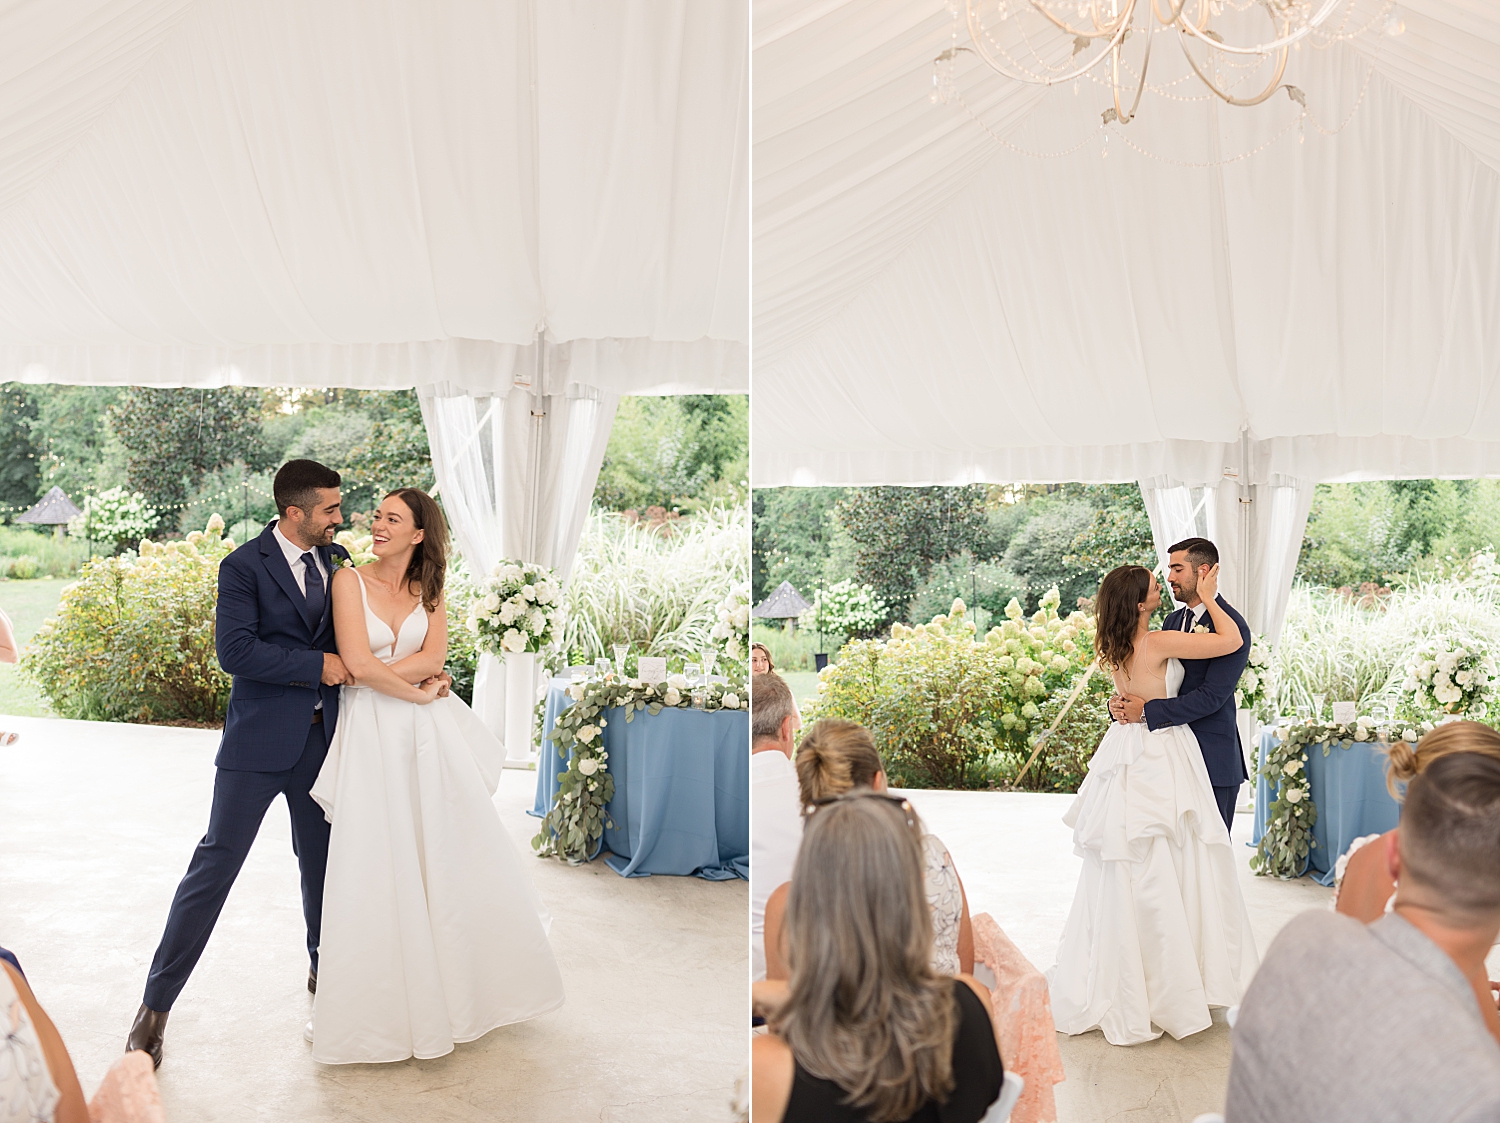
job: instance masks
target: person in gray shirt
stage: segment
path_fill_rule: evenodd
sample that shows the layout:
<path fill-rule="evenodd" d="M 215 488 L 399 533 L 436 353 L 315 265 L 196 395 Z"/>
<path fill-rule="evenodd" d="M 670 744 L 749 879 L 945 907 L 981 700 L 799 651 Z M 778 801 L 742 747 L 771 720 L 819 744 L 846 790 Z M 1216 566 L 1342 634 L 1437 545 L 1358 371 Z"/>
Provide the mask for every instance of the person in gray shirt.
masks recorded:
<path fill-rule="evenodd" d="M 1367 926 L 1350 917 L 1322 910 L 1305 913 L 1291 920 L 1273 942 L 1242 1003 L 1232 1035 L 1233 1051 L 1225 1115 L 1226 1123 L 1492 1123 L 1500 1118 L 1500 1019 L 1483 960 L 1500 932 L 1500 762 L 1480 754 L 1456 753 L 1433 762 L 1409 787 L 1400 826 L 1389 844 L 1389 862 L 1398 889 L 1393 912 Z"/>

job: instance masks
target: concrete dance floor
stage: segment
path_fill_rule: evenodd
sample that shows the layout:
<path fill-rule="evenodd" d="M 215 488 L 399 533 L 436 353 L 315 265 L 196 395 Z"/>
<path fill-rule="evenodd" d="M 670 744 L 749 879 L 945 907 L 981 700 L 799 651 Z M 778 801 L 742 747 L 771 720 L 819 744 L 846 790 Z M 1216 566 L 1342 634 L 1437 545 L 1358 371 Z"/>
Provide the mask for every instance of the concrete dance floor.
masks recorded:
<path fill-rule="evenodd" d="M 171 1015 L 159 1080 L 168 1121 L 477 1121 L 481 1120 L 702 1121 L 728 1118 L 733 1082 L 747 1064 L 748 893 L 745 882 L 712 883 L 693 878 L 622 879 L 599 862 L 580 868 L 531 858 L 538 888 L 554 916 L 552 936 L 567 990 L 566 1006 L 533 1022 L 502 1028 L 440 1059 L 379 1066 L 320 1066 L 301 1035 L 310 1010 L 297 872 L 283 800 L 272 807 L 201 962 Z M 173 893 L 207 821 L 218 733 L 211 731 L 5 717 L 21 740 L 0 750 L 0 944 L 15 950 L 68 1047 L 88 1095 L 122 1048 Z M 527 851 L 538 821 L 524 814 L 532 802 L 535 772 L 506 771 L 495 800 L 513 840 Z"/>

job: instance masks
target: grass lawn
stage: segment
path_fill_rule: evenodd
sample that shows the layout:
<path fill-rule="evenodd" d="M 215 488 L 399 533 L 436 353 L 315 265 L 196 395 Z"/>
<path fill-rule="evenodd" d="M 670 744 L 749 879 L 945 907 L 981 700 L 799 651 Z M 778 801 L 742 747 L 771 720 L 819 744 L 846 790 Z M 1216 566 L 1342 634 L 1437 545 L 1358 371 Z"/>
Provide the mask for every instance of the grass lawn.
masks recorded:
<path fill-rule="evenodd" d="M 817 696 L 817 676 L 815 672 L 796 671 L 778 672 L 787 683 L 800 709 L 805 710 L 803 703 Z"/>
<path fill-rule="evenodd" d="M 0 580 L 0 606 L 11 619 L 18 646 L 23 650 L 45 618 L 54 615 L 63 589 L 72 582 L 64 579 Z M 16 665 L 0 664 L 0 714 L 35 717 L 54 716 L 44 698 L 29 682 L 22 678 Z"/>

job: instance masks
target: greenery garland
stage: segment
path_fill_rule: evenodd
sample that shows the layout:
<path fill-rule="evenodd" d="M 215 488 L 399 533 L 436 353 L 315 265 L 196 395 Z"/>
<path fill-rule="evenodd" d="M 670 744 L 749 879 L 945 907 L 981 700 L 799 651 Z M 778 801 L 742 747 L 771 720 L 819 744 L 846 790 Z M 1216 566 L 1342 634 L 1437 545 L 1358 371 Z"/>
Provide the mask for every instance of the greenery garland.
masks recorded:
<path fill-rule="evenodd" d="M 1257 873 L 1291 880 L 1306 873 L 1310 852 L 1317 844 L 1310 834 L 1319 814 L 1311 797 L 1307 773 L 1307 746 L 1321 744 L 1326 758 L 1335 744 L 1346 750 L 1356 743 L 1381 743 L 1406 742 L 1413 745 L 1434 726 L 1425 721 L 1409 725 L 1381 725 L 1372 718 L 1361 716 L 1348 724 L 1311 718 L 1275 727 L 1275 738 L 1257 772 L 1276 794 L 1268 809 L 1264 832 L 1250 866 Z"/>
<path fill-rule="evenodd" d="M 602 678 L 569 685 L 568 692 L 574 703 L 560 714 L 548 739 L 557 746 L 557 755 L 568 763 L 558 774 L 558 793 L 531 845 L 541 857 L 556 857 L 576 865 L 598 856 L 605 828 L 614 828 L 605 810 L 616 789 L 607 764 L 609 753 L 603 746 L 604 711 L 616 708 L 623 709 L 628 724 L 641 709 L 655 716 L 664 708 L 691 709 L 693 689 L 682 674 L 671 675 L 665 683 L 653 684 L 636 679 L 621 679 L 612 673 Z M 706 688 L 703 708 L 708 711 L 746 709 L 749 691 L 743 682 L 712 683 Z"/>

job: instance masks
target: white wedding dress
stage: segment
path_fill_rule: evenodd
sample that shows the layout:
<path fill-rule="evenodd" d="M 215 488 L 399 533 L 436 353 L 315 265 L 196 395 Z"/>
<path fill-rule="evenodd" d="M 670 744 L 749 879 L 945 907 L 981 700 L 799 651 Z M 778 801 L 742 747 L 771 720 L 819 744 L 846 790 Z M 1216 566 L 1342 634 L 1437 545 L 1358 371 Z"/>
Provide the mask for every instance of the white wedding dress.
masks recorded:
<path fill-rule="evenodd" d="M 546 934 L 551 921 L 493 804 L 504 755 L 502 746 L 459 697 L 448 696 L 420 706 L 360 686 L 344 686 L 334 740 L 312 792 L 332 825 L 323 903 L 318 981 L 313 1020 L 313 1057 L 324 1064 L 435 1058 L 500 1026 L 537 1017 L 563 1004 L 563 984 Z M 428 616 L 419 605 L 401 625 L 396 637 L 364 600 L 371 650 L 389 664 L 421 650 Z"/>
<path fill-rule="evenodd" d="M 1063 821 L 1073 828 L 1075 852 L 1084 860 L 1078 887 L 1048 982 L 1056 1029 L 1072 1035 L 1099 1028 L 1112 1045 L 1131 1045 L 1155 1039 L 1164 1031 L 1178 1039 L 1210 1027 L 1210 1007 L 1238 1004 L 1259 962 L 1237 875 L 1236 861 L 1195 735 L 1187 725 L 1149 731 L 1145 725 L 1112 723 L 1091 760 L 1088 773 Z M 1182 663 L 1172 658 L 1166 668 L 1166 697 L 1175 697 L 1183 679 Z"/>

